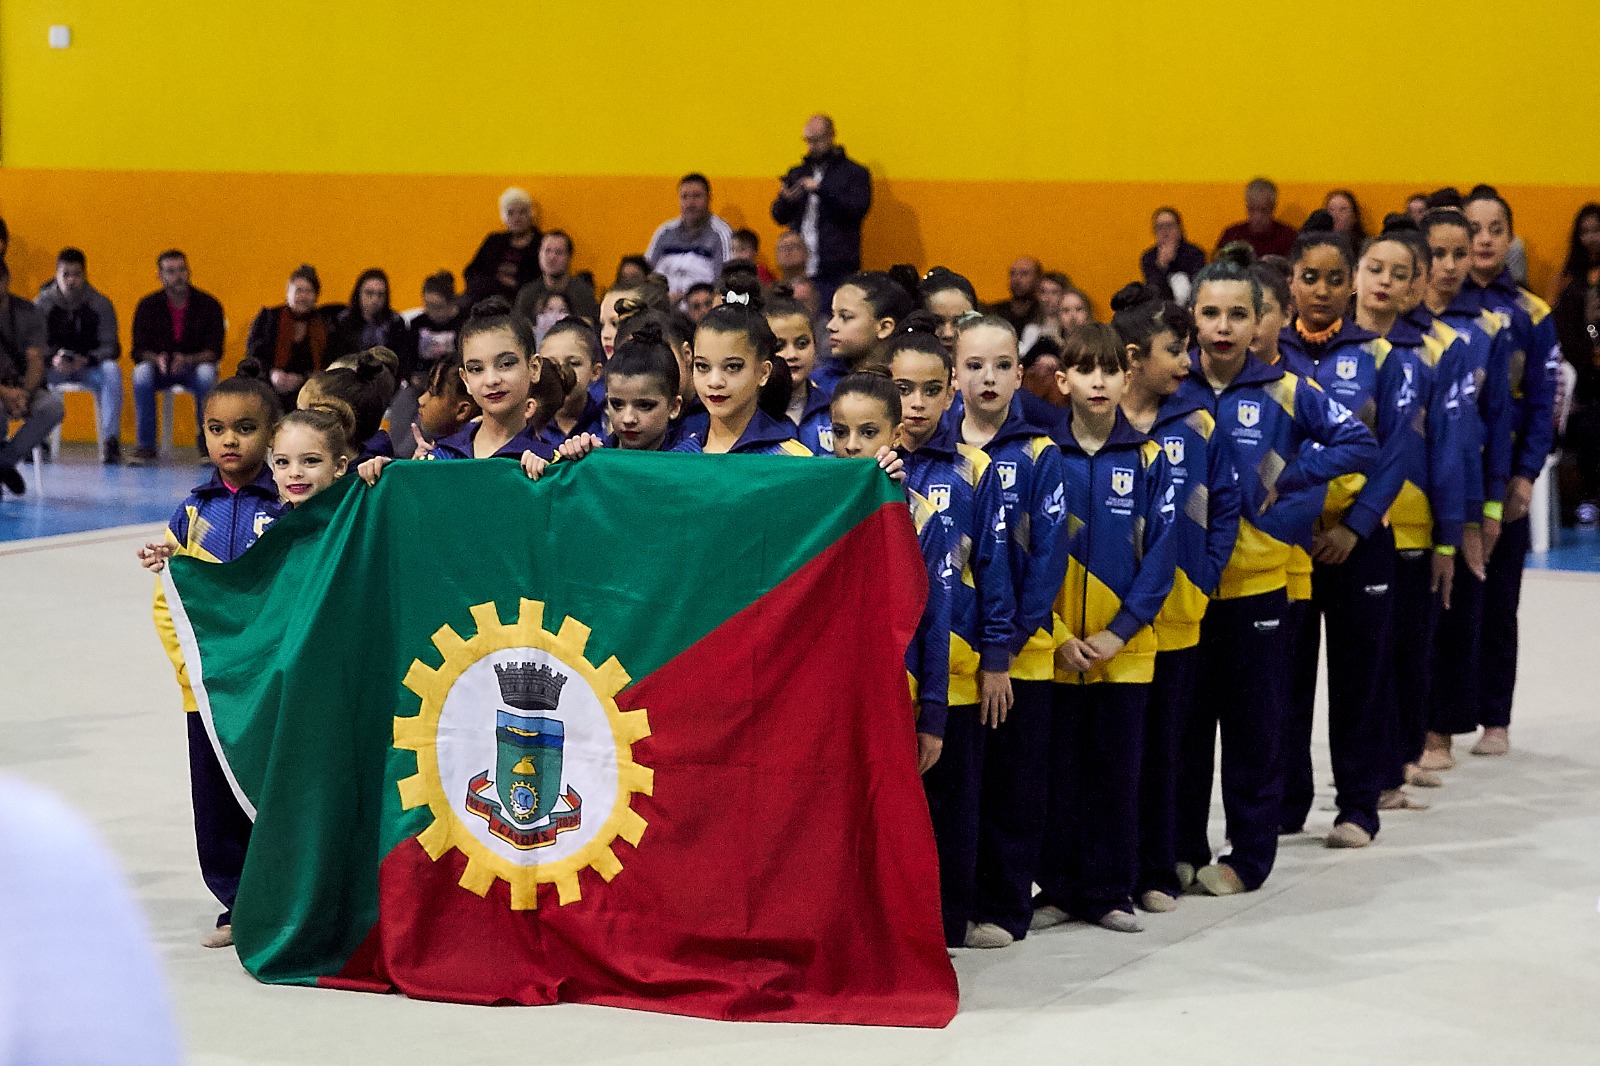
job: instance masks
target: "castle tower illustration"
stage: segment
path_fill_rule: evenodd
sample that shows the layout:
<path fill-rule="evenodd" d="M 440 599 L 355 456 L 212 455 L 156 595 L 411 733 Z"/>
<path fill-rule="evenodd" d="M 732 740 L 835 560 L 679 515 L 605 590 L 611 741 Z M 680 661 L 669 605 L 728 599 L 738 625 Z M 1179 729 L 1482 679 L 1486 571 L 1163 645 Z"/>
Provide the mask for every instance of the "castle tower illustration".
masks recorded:
<path fill-rule="evenodd" d="M 536 826 L 549 816 L 561 792 L 564 739 L 563 722 L 538 712 L 554 712 L 559 705 L 561 693 L 568 676 L 546 665 L 527 662 L 494 665 L 503 703 L 514 710 L 499 709 L 496 720 L 497 758 L 496 791 L 508 819 L 522 830 Z"/>

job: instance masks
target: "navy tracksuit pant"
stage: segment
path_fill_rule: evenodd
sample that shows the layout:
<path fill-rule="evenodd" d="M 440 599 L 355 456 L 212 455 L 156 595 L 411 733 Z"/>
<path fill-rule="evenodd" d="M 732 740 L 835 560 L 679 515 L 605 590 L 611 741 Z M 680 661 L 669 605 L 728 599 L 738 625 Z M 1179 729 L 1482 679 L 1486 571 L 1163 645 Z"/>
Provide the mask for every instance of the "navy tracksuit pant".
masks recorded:
<path fill-rule="evenodd" d="M 1049 782 L 1052 709 L 1052 682 L 1012 680 L 1014 703 L 1004 722 L 985 736 L 979 821 L 975 921 L 998 924 L 1018 940 L 1025 937 L 1031 920 L 1033 888 L 1044 831 Z"/>
<path fill-rule="evenodd" d="M 1392 719 L 1394 744 L 1384 788 L 1397 788 L 1404 784 L 1404 767 L 1419 760 L 1425 743 L 1432 672 L 1433 642 L 1442 608 L 1439 598 L 1431 591 L 1433 553 L 1430 549 L 1398 552 L 1395 580 L 1393 655 L 1393 694 L 1396 706 Z"/>
<path fill-rule="evenodd" d="M 1329 738 L 1336 787 L 1337 823 L 1352 822 L 1375 836 L 1379 830 L 1378 799 L 1388 780 L 1394 746 L 1393 621 L 1397 558 L 1390 529 L 1381 527 L 1357 544 L 1343 564 L 1314 564 L 1312 600 L 1295 641 L 1297 679 L 1315 675 L 1322 618 L 1327 617 Z M 1292 748 L 1286 748 L 1282 828 L 1302 826 L 1315 796 L 1309 745 L 1315 698 L 1299 689 L 1290 708 Z"/>
<path fill-rule="evenodd" d="M 923 777 L 939 862 L 943 923 L 947 947 L 961 947 L 965 943 L 967 923 L 974 920 L 980 807 L 980 794 L 984 757 L 985 731 L 981 725 L 978 705 L 950 706 L 940 759 Z"/>
<path fill-rule="evenodd" d="M 1257 888 L 1270 876 L 1277 852 L 1282 783 L 1281 736 L 1287 698 L 1288 640 L 1285 624 L 1288 607 L 1286 592 L 1280 589 L 1252 596 L 1211 601 L 1201 628 L 1199 680 L 1189 717 L 1181 733 L 1177 800 L 1177 859 L 1200 868 L 1213 858 L 1207 834 L 1217 734 L 1221 731 L 1221 784 L 1231 850 L 1225 860 L 1249 890 Z"/>
<path fill-rule="evenodd" d="M 1176 897 L 1182 890 L 1176 875 L 1176 815 L 1180 733 L 1190 714 L 1201 651 L 1199 646 L 1157 653 L 1145 716 L 1144 742 L 1139 791 L 1139 874 L 1136 886 L 1139 895 L 1154 889 Z"/>
<path fill-rule="evenodd" d="M 1087 922 L 1095 922 L 1113 910 L 1132 911 L 1132 898 L 1138 871 L 1138 794 L 1144 717 L 1149 685 L 1103 682 L 1083 685 L 1055 684 L 1050 754 L 1050 786 L 1045 835 L 1039 866 L 1040 903 L 1050 903 Z"/>
<path fill-rule="evenodd" d="M 218 926 L 231 924 L 231 912 L 237 893 L 252 827 L 251 820 L 241 807 L 226 778 L 199 713 L 186 713 L 192 798 L 199 864 L 204 882 L 225 909 L 217 922 Z"/>
<path fill-rule="evenodd" d="M 1474 576 L 1458 553 L 1453 586 L 1451 610 L 1440 612 L 1434 639 L 1432 658 L 1432 680 L 1427 701 L 1427 730 L 1446 735 L 1471 733 L 1476 729 L 1480 694 L 1482 626 L 1485 602 L 1485 583 Z"/>
<path fill-rule="evenodd" d="M 1531 521 L 1526 517 L 1505 524 L 1487 566 L 1480 652 L 1481 682 L 1477 724 L 1486 727 L 1508 727 L 1511 719 L 1518 658 L 1518 614 L 1524 567 L 1531 543 Z"/>

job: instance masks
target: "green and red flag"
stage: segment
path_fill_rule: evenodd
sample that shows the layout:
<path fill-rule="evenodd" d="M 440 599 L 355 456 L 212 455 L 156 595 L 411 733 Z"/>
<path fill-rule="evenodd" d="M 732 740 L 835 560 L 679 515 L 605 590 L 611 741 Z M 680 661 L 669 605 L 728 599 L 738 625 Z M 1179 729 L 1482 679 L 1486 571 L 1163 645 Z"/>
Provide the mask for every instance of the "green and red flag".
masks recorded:
<path fill-rule="evenodd" d="M 232 923 L 241 961 L 261 981 L 402 992 L 420 998 L 482 1003 L 586 1002 L 719 1018 L 941 1026 L 955 1014 L 958 993 L 940 929 L 936 852 L 915 761 L 914 722 L 902 659 L 927 594 L 924 568 L 901 490 L 870 462 L 758 457 L 600 453 L 529 482 L 512 461 L 392 464 L 373 489 L 349 477 L 285 517 L 237 561 L 219 565 L 175 557 L 164 579 L 189 679 L 226 771 L 255 823 Z"/>

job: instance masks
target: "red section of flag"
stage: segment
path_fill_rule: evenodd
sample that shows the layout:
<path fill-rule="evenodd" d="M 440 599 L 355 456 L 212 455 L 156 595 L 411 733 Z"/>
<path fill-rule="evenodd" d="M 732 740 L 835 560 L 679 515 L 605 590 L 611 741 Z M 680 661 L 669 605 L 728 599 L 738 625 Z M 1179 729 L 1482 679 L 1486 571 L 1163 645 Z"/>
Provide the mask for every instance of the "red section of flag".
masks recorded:
<path fill-rule="evenodd" d="M 454 850 L 433 862 L 413 838 L 394 850 L 381 864 L 379 929 L 339 976 L 321 982 L 351 989 L 386 984 L 414 997 L 477 1003 L 585 1002 L 725 1019 L 942 1026 L 956 1013 L 957 989 L 940 924 L 936 853 L 915 760 L 916 742 L 903 662 L 926 592 L 923 564 L 905 507 L 891 504 L 877 512 L 769 593 L 618 697 L 622 709 L 647 708 L 652 735 L 634 745 L 635 760 L 654 769 L 654 793 L 632 801 L 649 825 L 639 847 L 612 845 L 624 868 L 609 885 L 590 869 L 581 874 L 582 900 L 559 906 L 554 886 L 541 886 L 537 910 L 513 911 L 502 880 L 482 899 L 458 885 L 467 862 Z"/>

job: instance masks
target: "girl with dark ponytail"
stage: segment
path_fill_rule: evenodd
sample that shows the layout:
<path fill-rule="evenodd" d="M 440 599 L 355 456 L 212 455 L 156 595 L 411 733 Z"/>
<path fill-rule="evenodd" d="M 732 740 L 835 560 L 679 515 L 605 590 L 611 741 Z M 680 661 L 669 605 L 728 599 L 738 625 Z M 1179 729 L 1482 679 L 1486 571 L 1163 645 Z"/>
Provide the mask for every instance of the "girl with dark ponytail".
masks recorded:
<path fill-rule="evenodd" d="M 1240 492 L 1239 533 L 1201 625 L 1199 677 L 1191 715 L 1180 738 L 1177 833 L 1179 885 L 1194 883 L 1210 895 L 1227 895 L 1260 888 L 1275 865 L 1281 810 L 1280 751 L 1286 711 L 1290 657 L 1286 631 L 1288 568 L 1291 547 L 1309 550 L 1319 500 L 1310 490 L 1344 474 L 1364 472 L 1377 460 L 1376 440 L 1345 408 L 1280 363 L 1269 367 L 1249 353 L 1263 303 L 1261 286 L 1250 271 L 1254 253 L 1231 246 L 1197 276 L 1192 305 L 1200 358 L 1191 374 L 1207 399 L 1206 408 L 1233 458 Z M 1223 747 L 1222 787 L 1231 852 L 1213 863 L 1207 832 L 1218 726 Z"/>
<path fill-rule="evenodd" d="M 1176 874 L 1176 799 L 1179 733 L 1191 713 L 1200 654 L 1201 622 L 1237 539 L 1240 503 L 1231 451 L 1216 430 L 1209 391 L 1193 375 L 1188 345 L 1194 322 L 1189 312 L 1146 284 L 1133 283 L 1114 295 L 1112 325 L 1127 353 L 1129 368 L 1121 407 L 1130 424 L 1161 446 L 1170 472 L 1174 583 L 1153 624 L 1157 650 L 1144 720 L 1144 742 L 1139 789 L 1139 870 L 1135 898 L 1146 912 L 1172 911 L 1183 889 Z"/>
<path fill-rule="evenodd" d="M 482 412 L 482 419 L 469 423 L 455 435 L 437 441 L 424 459 L 445 460 L 503 457 L 519 459 L 525 471 L 534 477 L 555 454 L 546 443 L 538 439 L 538 427 L 564 403 L 575 382 L 572 372 L 537 356 L 533 325 L 500 297 L 490 297 L 474 306 L 460 335 L 462 363 L 459 373 Z M 376 484 L 385 466 L 394 460 L 380 456 L 362 463 L 357 472 L 369 484 Z"/>
<path fill-rule="evenodd" d="M 1003 494 L 997 471 L 983 450 L 961 443 L 946 414 L 953 398 L 952 357 L 936 336 L 937 320 L 925 311 L 910 311 L 886 336 L 883 355 L 900 397 L 906 486 L 919 526 L 925 520 L 938 523 L 953 546 L 965 541 L 971 548 L 940 568 L 939 589 L 949 589 L 948 680 L 945 693 L 925 694 L 918 729 L 925 770 L 924 781 L 939 854 L 944 931 L 948 947 L 1000 947 L 1011 942 L 1011 935 L 978 928 L 976 916 L 980 798 L 987 721 L 1003 721 L 1014 700 L 1009 676 L 1015 637 L 1015 593 L 1010 571 Z M 835 295 L 836 312 L 854 297 Z"/>
<path fill-rule="evenodd" d="M 830 388 L 846 374 L 885 364 L 888 344 L 898 325 L 920 305 L 919 281 L 914 268 L 898 264 L 890 272 L 866 271 L 848 276 L 834 292 L 831 317 L 828 323 L 831 355 L 823 361 L 815 375 L 825 388 Z"/>

